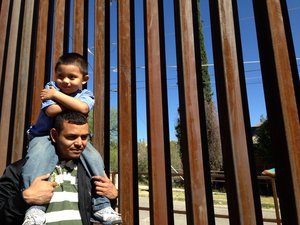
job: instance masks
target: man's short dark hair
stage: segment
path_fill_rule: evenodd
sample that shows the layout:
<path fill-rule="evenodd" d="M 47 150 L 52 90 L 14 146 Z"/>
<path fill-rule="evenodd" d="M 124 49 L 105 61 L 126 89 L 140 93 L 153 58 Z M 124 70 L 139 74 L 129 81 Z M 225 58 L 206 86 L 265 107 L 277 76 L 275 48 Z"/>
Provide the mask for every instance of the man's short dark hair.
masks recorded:
<path fill-rule="evenodd" d="M 56 63 L 55 68 L 55 72 L 58 73 L 59 67 L 61 65 L 75 65 L 79 67 L 80 71 L 83 75 L 87 75 L 88 73 L 88 64 L 85 58 L 81 55 L 73 52 L 74 53 L 66 53 L 60 56 Z"/>
<path fill-rule="evenodd" d="M 86 115 L 76 111 L 72 111 L 66 110 L 57 115 L 54 119 L 54 123 L 53 126 L 56 130 L 58 133 L 62 130 L 64 121 L 66 121 L 69 123 L 78 125 L 82 125 L 88 123 L 88 120 Z"/>

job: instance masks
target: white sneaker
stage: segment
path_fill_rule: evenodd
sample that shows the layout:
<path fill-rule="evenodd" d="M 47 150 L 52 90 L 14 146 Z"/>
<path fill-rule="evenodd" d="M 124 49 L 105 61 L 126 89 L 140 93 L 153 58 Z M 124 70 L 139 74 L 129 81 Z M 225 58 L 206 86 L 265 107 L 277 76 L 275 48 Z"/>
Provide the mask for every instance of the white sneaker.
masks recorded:
<path fill-rule="evenodd" d="M 24 221 L 22 225 L 42 225 L 46 224 L 46 219 L 45 212 L 39 209 L 35 208 L 31 208 L 26 212 L 25 216 Z"/>
<path fill-rule="evenodd" d="M 106 208 L 100 210 L 94 213 L 94 215 L 99 221 L 100 222 L 104 225 L 121 224 L 122 222 L 121 216 L 110 207 L 106 207 Z"/>

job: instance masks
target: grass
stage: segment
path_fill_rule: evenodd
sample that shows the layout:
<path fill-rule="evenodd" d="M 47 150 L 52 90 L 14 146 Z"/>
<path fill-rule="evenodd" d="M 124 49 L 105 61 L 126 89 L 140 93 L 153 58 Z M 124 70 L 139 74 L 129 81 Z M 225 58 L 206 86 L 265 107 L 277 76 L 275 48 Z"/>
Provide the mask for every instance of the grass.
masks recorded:
<path fill-rule="evenodd" d="M 220 192 L 213 192 L 213 197 L 214 205 L 221 206 L 227 206 L 227 202 L 226 193 Z M 272 196 L 261 196 L 261 204 L 263 209 L 274 209 L 274 200 Z M 184 201 L 185 199 L 185 194 L 183 189 L 178 188 L 174 188 L 173 191 L 173 199 L 179 201 Z M 142 197 L 148 197 L 149 195 L 149 193 L 148 186 L 141 186 L 140 184 L 139 189 L 139 196 Z"/>

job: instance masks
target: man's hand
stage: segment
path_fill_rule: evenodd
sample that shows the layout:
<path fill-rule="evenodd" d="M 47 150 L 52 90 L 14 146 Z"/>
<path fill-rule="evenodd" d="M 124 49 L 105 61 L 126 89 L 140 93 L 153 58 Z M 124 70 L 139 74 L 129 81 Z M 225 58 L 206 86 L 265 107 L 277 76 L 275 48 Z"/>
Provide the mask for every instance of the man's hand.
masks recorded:
<path fill-rule="evenodd" d="M 116 188 L 111 181 L 111 180 L 106 177 L 97 176 L 93 176 L 92 179 L 95 185 L 96 194 L 103 196 L 104 196 L 110 199 L 114 199 L 117 198 L 118 194 L 118 192 Z"/>
<path fill-rule="evenodd" d="M 57 91 L 53 86 L 50 86 L 49 89 L 43 89 L 40 94 L 40 97 L 42 101 L 46 101 L 47 100 L 53 99 Z"/>
<path fill-rule="evenodd" d="M 50 174 L 46 174 L 48 175 L 43 175 L 35 178 L 30 186 L 30 187 L 23 191 L 22 195 L 25 202 L 31 205 L 33 204 L 37 205 L 41 205 L 49 203 L 53 195 L 54 189 L 57 185 L 57 183 L 55 182 L 48 181 Z"/>

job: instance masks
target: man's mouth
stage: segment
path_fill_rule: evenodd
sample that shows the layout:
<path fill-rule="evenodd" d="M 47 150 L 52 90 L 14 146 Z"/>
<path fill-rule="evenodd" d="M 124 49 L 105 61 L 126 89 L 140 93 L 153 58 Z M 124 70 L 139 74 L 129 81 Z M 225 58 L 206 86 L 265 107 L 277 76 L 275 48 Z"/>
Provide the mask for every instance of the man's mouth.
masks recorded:
<path fill-rule="evenodd" d="M 71 149 L 71 151 L 76 152 L 81 152 L 83 150 L 81 149 Z"/>

